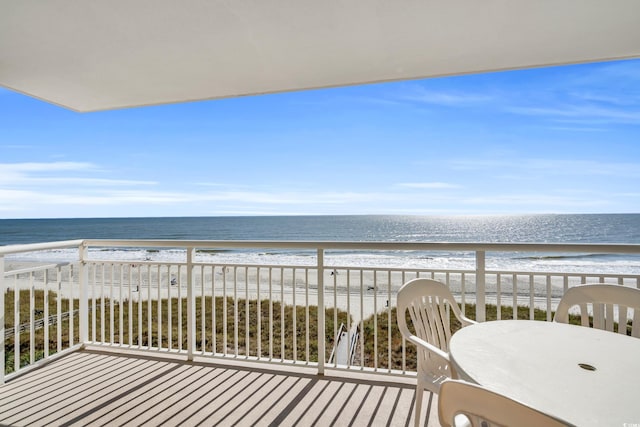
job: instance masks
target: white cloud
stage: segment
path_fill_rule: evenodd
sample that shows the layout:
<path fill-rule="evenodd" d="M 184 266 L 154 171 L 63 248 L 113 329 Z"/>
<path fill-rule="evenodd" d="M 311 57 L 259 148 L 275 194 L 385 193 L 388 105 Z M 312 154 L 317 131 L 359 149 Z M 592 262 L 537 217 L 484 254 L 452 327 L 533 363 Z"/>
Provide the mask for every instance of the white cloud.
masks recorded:
<path fill-rule="evenodd" d="M 195 185 L 207 187 L 226 187 L 230 186 L 228 184 L 220 183 L 202 182 L 197 182 L 193 184 Z"/>
<path fill-rule="evenodd" d="M 613 123 L 624 124 L 632 124 L 637 125 L 640 121 L 640 111 L 612 107 L 592 105 L 576 105 L 566 104 L 549 107 L 544 106 L 520 107 L 508 107 L 507 111 L 518 114 L 532 116 L 545 116 L 560 122 L 575 123 L 602 124 L 609 124 Z"/>
<path fill-rule="evenodd" d="M 154 181 L 128 180 L 111 179 L 89 178 L 63 177 L 37 178 L 29 178 L 27 177 L 20 180 L 21 185 L 22 184 L 53 185 L 58 185 L 62 184 L 76 186 L 125 186 L 134 185 L 136 186 L 141 185 L 146 186 L 159 184 Z"/>
<path fill-rule="evenodd" d="M 523 116 L 535 116 L 558 122 L 583 124 L 587 125 L 612 124 L 639 125 L 640 121 L 640 92 L 637 84 L 640 80 L 640 61 L 620 61 L 614 63 L 585 66 L 583 74 L 567 73 L 549 85 L 542 87 L 527 87 L 527 92 L 505 104 L 505 111 Z"/>
<path fill-rule="evenodd" d="M 32 217 L 131 216 L 138 212 L 156 212 L 158 216 L 209 215 L 259 215 L 350 214 L 441 214 L 480 213 L 508 213 L 518 209 L 523 212 L 548 212 L 589 211 L 606 206 L 610 202 L 589 194 L 557 195 L 533 194 L 503 195 L 499 194 L 480 197 L 442 194 L 416 200 L 415 194 L 395 191 L 385 192 L 360 192 L 356 191 L 332 192 L 234 191 L 195 192 L 97 189 L 63 189 L 55 191 L 0 190 L 0 199 L 4 201 L 0 213 L 4 217 Z"/>
<path fill-rule="evenodd" d="M 460 170 L 498 170 L 502 171 L 516 169 L 519 177 L 526 176 L 531 172 L 550 174 L 582 176 L 612 176 L 631 178 L 640 178 L 640 163 L 626 163 L 600 162 L 595 160 L 567 159 L 532 158 L 503 158 L 501 159 L 458 159 L 451 162 L 452 168 Z"/>
<path fill-rule="evenodd" d="M 95 178 L 91 177 L 73 176 L 59 176 L 69 173 L 75 174 L 82 173 L 94 173 L 102 171 L 98 166 L 92 163 L 84 162 L 53 162 L 45 163 L 27 162 L 25 163 L 10 163 L 0 164 L 0 185 L 13 187 L 46 186 L 56 186 L 60 185 L 79 186 L 102 186 L 154 185 L 158 182 L 150 181 Z"/>
<path fill-rule="evenodd" d="M 72 162 L 59 162 L 43 163 L 27 162 L 25 163 L 0 163 L 0 185 L 15 185 L 27 181 L 38 174 L 45 173 L 67 171 L 84 171 L 94 169 L 94 165 L 90 163 Z"/>
<path fill-rule="evenodd" d="M 455 107 L 459 107 L 481 105 L 485 105 L 495 100 L 495 95 L 484 93 L 470 93 L 466 91 L 438 91 L 430 90 L 422 86 L 411 86 L 403 93 L 398 96 L 397 99 L 414 102 L 444 106 Z"/>
<path fill-rule="evenodd" d="M 461 188 L 460 185 L 442 182 L 419 182 L 415 183 L 400 183 L 396 185 L 407 188 L 424 189 L 452 189 Z"/>
<path fill-rule="evenodd" d="M 580 126 L 553 126 L 548 128 L 549 130 L 556 131 L 582 132 L 604 132 L 609 130 L 603 127 Z"/>
<path fill-rule="evenodd" d="M 580 198 L 572 198 L 564 196 L 558 196 L 543 194 L 519 194 L 517 195 L 492 195 L 477 197 L 466 198 L 462 202 L 466 204 L 493 206 L 506 205 L 510 207 L 515 206 L 531 206 L 540 207 L 547 206 L 554 212 L 560 205 L 565 209 L 571 207 L 593 207 L 595 208 L 609 204 L 604 200 L 594 199 L 590 197 Z"/>
<path fill-rule="evenodd" d="M 636 103 L 633 97 L 628 96 L 617 96 L 608 92 L 602 93 L 591 90 L 585 91 L 577 91 L 568 93 L 572 98 L 583 101 L 588 102 L 599 103 L 603 103 L 621 106 L 625 106 L 632 105 Z"/>
<path fill-rule="evenodd" d="M 611 195 L 615 197 L 634 198 L 640 198 L 640 192 L 630 192 L 626 193 L 617 193 Z"/>
<path fill-rule="evenodd" d="M 26 162 L 22 163 L 10 163 L 0 164 L 0 172 L 4 171 L 13 172 L 40 172 L 63 171 L 77 171 L 94 170 L 98 167 L 92 163 L 86 162 L 51 162 L 47 163 L 41 162 Z"/>
<path fill-rule="evenodd" d="M 583 86 L 601 86 L 621 82 L 626 85 L 628 83 L 635 83 L 634 81 L 640 82 L 640 61 L 636 60 L 625 60 L 621 61 L 609 62 L 600 64 L 589 72 L 580 76 L 577 82 Z M 627 86 L 628 89 L 634 86 Z"/>

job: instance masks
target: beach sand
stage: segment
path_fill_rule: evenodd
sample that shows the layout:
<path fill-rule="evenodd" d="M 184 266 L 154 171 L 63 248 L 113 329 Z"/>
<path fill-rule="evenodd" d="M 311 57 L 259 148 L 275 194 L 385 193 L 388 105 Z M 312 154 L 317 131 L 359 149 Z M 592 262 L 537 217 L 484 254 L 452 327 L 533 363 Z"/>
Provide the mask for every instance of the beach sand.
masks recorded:
<path fill-rule="evenodd" d="M 283 302 L 288 305 L 318 305 L 318 287 L 315 269 L 311 268 L 220 266 L 197 265 L 193 271 L 194 292 L 196 297 L 213 295 L 244 299 L 257 299 Z M 89 281 L 95 285 L 89 287 L 88 298 L 99 300 L 103 297 L 117 301 L 122 300 L 144 301 L 171 298 L 186 298 L 188 278 L 186 265 L 146 263 L 109 263 L 92 264 L 89 268 Z M 407 281 L 416 277 L 416 273 L 404 273 L 400 271 L 346 270 L 335 270 L 327 269 L 324 273 L 324 304 L 327 308 L 336 307 L 349 312 L 355 322 L 395 306 L 397 291 Z M 79 265 L 69 264 L 60 267 L 37 270 L 34 274 L 23 273 L 5 278 L 5 288 L 38 289 L 58 292 L 65 298 L 78 298 L 80 294 L 79 281 Z M 530 306 L 531 302 L 530 292 L 534 294 L 533 305 L 538 308 L 546 309 L 548 304 L 547 291 L 551 288 L 551 308 L 555 309 L 563 291 L 562 284 L 549 285 L 542 279 L 529 284 L 519 284 L 516 293 L 516 304 Z M 473 275 L 447 274 L 435 275 L 436 280 L 447 282 L 459 303 L 475 303 L 475 286 Z M 513 279 L 509 276 L 501 279 L 500 288 L 500 301 L 502 305 L 513 305 Z M 44 263 L 10 262 L 6 266 L 7 271 L 25 270 L 44 267 Z M 488 281 L 486 285 L 486 303 L 497 304 L 497 283 Z"/>

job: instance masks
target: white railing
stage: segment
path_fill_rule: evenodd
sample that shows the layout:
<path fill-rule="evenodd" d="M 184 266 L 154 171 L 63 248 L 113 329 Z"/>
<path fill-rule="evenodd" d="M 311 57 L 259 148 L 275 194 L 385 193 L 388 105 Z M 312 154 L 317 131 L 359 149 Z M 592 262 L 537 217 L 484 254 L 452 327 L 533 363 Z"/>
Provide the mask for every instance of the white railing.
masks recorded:
<path fill-rule="evenodd" d="M 0 247 L 0 308 L 0 382 L 86 344 L 159 352 L 180 353 L 191 359 L 197 356 L 220 357 L 285 364 L 302 364 L 316 367 L 320 375 L 328 368 L 351 369 L 401 375 L 411 371 L 406 347 L 395 331 L 395 300 L 398 288 L 406 281 L 416 277 L 431 277 L 446 283 L 452 290 L 465 310 L 469 304 L 475 304 L 475 318 L 483 322 L 486 318 L 487 304 L 497 305 L 496 318 L 518 316 L 518 306 L 526 307 L 520 317 L 533 318 L 541 309 L 545 320 L 551 320 L 557 302 L 568 287 L 587 282 L 607 282 L 640 288 L 640 275 L 596 272 L 541 272 L 486 269 L 486 253 L 520 252 L 640 254 L 640 245 L 580 245 L 437 243 L 182 241 L 81 240 L 43 244 Z M 472 252 L 475 265 L 464 269 L 440 269 L 343 265 L 327 261 L 326 252 L 355 250 L 375 253 L 381 251 L 425 251 Z M 304 265 L 258 264 L 204 261 L 197 256 L 199 252 L 221 249 L 249 250 L 272 249 L 309 251 Z M 101 248 L 173 248 L 181 251 L 183 259 L 179 261 L 101 259 Z M 5 272 L 6 261 L 17 254 L 76 247 L 77 256 L 73 262 L 37 263 Z M 346 365 L 326 362 L 341 324 L 345 325 L 350 356 Z M 21 312 L 20 307 L 27 307 L 28 317 Z"/>
<path fill-rule="evenodd" d="M 76 286 L 68 286 L 71 292 L 66 299 L 60 298 L 62 283 L 76 283 L 79 263 L 40 263 L 22 268 L 16 268 L 6 271 L 5 255 L 80 247 L 82 240 L 74 241 L 0 247 L 0 287 L 0 375 L 0 384 L 5 381 L 5 371 L 12 371 L 14 375 L 25 372 L 44 362 L 61 356 L 80 347 L 81 343 L 78 329 L 75 325 L 81 314 L 82 307 L 78 306 L 79 295 L 72 294 Z M 11 326 L 6 325 L 10 318 Z M 51 301 L 52 296 L 56 301 Z"/>

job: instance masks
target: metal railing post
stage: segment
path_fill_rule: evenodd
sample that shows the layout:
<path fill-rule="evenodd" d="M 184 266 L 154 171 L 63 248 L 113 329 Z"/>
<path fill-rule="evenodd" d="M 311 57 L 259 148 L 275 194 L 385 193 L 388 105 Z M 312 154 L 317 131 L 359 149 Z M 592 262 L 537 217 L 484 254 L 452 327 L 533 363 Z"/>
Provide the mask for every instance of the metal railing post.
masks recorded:
<path fill-rule="evenodd" d="M 193 263 L 195 256 L 196 249 L 191 247 L 187 249 L 187 353 L 188 360 L 192 361 L 194 357 L 194 350 L 196 339 L 196 330 L 195 326 L 196 322 L 195 318 L 196 302 L 195 291 L 194 293 Z M 182 304 L 182 300 L 178 303 Z"/>
<path fill-rule="evenodd" d="M 88 327 L 89 323 L 88 319 L 89 313 L 88 294 L 88 286 L 89 276 L 88 267 L 86 264 L 86 260 L 88 257 L 88 246 L 83 242 L 79 247 L 79 259 L 80 263 L 79 268 L 79 283 L 80 287 L 79 306 L 79 342 L 84 346 L 88 341 Z"/>
<path fill-rule="evenodd" d="M 476 320 L 483 323 L 486 319 L 485 290 L 486 284 L 485 282 L 486 272 L 485 251 L 476 251 Z"/>
<path fill-rule="evenodd" d="M 4 256 L 0 254 L 0 385 L 4 384 L 5 380 L 4 378 L 5 372 L 5 288 L 4 284 L 5 262 Z"/>
<path fill-rule="evenodd" d="M 318 304 L 318 327 L 317 325 L 318 335 L 317 339 L 318 341 L 318 375 L 324 375 L 325 355 L 325 320 L 324 297 L 324 249 L 317 249 L 317 270 Z"/>

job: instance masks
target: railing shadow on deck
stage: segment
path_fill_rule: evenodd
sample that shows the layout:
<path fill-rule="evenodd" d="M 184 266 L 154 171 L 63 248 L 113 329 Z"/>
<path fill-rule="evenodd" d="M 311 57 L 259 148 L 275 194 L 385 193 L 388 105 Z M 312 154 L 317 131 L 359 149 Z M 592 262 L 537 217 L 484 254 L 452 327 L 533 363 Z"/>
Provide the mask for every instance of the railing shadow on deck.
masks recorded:
<path fill-rule="evenodd" d="M 394 381 L 386 377 L 376 378 L 332 371 L 323 376 L 317 375 L 313 369 L 274 367 L 253 363 L 223 363 L 136 353 L 122 353 L 90 348 L 69 355 L 7 383 L 0 390 L 0 425 L 181 425 L 346 425 L 363 426 L 367 425 L 406 426 L 413 424 L 414 396 L 415 384 L 410 381 Z M 437 425 L 437 397 L 431 396 L 426 404 L 430 425 Z"/>

